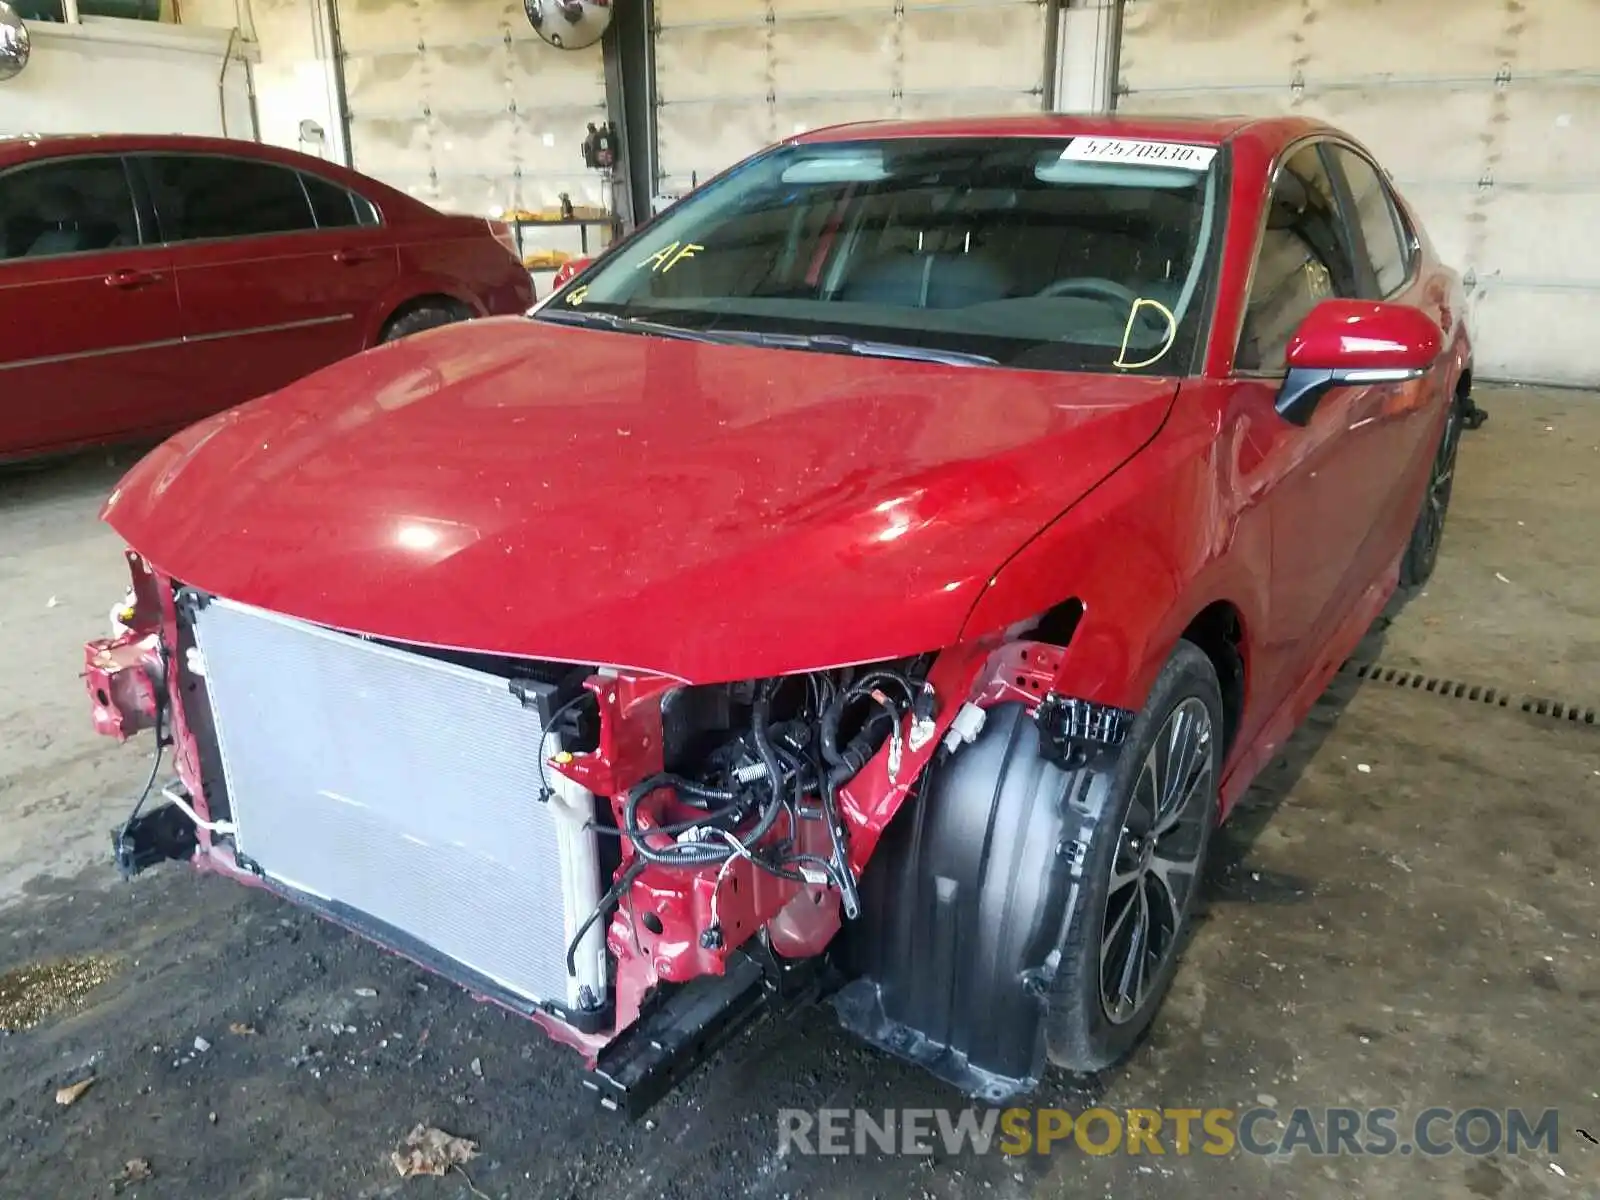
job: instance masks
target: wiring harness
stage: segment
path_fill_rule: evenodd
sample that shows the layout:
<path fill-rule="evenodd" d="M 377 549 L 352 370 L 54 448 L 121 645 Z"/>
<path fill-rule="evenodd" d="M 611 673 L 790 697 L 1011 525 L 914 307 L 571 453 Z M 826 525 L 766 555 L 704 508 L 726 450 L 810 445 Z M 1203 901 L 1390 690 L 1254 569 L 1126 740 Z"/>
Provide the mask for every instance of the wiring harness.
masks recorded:
<path fill-rule="evenodd" d="M 617 825 L 596 825 L 597 832 L 619 837 L 632 848 L 633 857 L 569 945 L 569 970 L 577 947 L 588 930 L 614 908 L 638 874 L 649 866 L 696 871 L 717 868 L 710 924 L 699 938 L 704 949 L 720 949 L 724 941 L 718 906 L 723 880 L 741 859 L 761 871 L 794 883 L 825 884 L 839 891 L 844 915 L 852 920 L 861 912 L 857 880 L 849 862 L 847 830 L 838 807 L 839 793 L 887 743 L 890 779 L 897 774 L 903 754 L 904 718 L 931 703 L 931 692 L 915 680 L 919 662 L 778 678 L 713 689 L 712 716 L 691 729 L 693 746 L 669 757 L 664 770 L 636 783 L 623 798 Z M 806 821 L 822 821 L 830 848 L 826 858 L 797 849 L 797 834 Z"/>

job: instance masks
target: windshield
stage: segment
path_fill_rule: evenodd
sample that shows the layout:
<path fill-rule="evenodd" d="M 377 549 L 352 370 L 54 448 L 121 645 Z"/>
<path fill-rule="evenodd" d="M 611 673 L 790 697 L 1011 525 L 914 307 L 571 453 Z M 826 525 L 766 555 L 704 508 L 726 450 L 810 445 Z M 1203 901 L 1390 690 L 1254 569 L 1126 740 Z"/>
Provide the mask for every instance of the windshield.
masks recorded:
<path fill-rule="evenodd" d="M 679 332 L 837 352 L 880 353 L 1036 369 L 1184 374 L 1204 317 L 1217 207 L 1219 156 L 1214 148 L 1083 137 L 1043 139 L 906 139 L 783 146 L 759 156 L 686 198 L 635 239 L 608 255 L 537 314 L 542 320 L 576 321 L 657 334 Z"/>

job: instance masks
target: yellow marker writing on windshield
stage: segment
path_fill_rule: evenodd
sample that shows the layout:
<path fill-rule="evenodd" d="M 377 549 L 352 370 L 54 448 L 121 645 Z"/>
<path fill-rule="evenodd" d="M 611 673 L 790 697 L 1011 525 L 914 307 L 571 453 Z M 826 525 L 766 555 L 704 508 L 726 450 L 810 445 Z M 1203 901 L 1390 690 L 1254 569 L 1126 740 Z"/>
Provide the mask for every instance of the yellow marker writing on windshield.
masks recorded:
<path fill-rule="evenodd" d="M 589 286 L 580 286 L 572 291 L 566 298 L 566 303 L 570 306 L 578 306 L 583 304 L 587 297 L 589 290 Z"/>
<path fill-rule="evenodd" d="M 696 252 L 706 249 L 701 244 L 673 242 L 640 262 L 639 267 L 648 267 L 655 272 L 668 272 L 684 259 L 694 257 Z"/>
<path fill-rule="evenodd" d="M 1151 365 L 1158 361 L 1170 350 L 1176 335 L 1176 321 L 1173 313 L 1164 305 L 1152 299 L 1137 298 L 1129 312 L 1118 356 L 1112 365 L 1120 369 L 1136 369 Z M 1167 323 L 1167 335 L 1159 350 L 1148 359 L 1136 362 L 1125 361 L 1128 345 L 1136 318 L 1143 307 L 1153 308 L 1163 316 Z"/>

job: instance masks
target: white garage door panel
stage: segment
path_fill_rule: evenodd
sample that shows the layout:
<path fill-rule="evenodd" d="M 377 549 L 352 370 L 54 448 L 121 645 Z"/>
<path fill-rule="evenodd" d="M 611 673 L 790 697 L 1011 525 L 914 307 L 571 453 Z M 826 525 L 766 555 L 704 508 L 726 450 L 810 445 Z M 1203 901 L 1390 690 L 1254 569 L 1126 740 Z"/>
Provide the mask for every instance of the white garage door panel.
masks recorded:
<path fill-rule="evenodd" d="M 655 38 L 657 103 L 671 105 L 719 97 L 764 97 L 769 87 L 768 31 L 760 25 L 678 28 L 664 27 Z M 715 70 L 706 69 L 706 63 L 716 63 Z"/>
<path fill-rule="evenodd" d="M 1473 319 L 1478 332 L 1476 352 L 1478 371 L 1495 378 L 1536 380 L 1549 383 L 1591 386 L 1600 378 L 1600 339 L 1591 320 L 1575 319 L 1574 309 L 1594 307 L 1591 292 L 1498 286 L 1491 281 L 1477 297 Z"/>
<path fill-rule="evenodd" d="M 906 0 L 899 4 L 842 0 L 658 0 L 655 40 L 656 129 L 658 190 L 677 195 L 749 154 L 783 138 L 827 124 L 933 113 L 946 115 L 1039 110 L 1043 97 L 1045 9 L 1037 0 Z"/>
<path fill-rule="evenodd" d="M 908 93 L 936 93 L 970 89 L 980 101 L 984 92 L 996 93 L 995 99 L 1032 92 L 1034 109 L 1041 107 L 1045 36 L 1045 9 L 1039 4 L 1013 3 L 966 7 L 951 5 L 942 11 L 936 6 L 905 9 L 903 35 L 905 46 L 904 90 Z"/>
<path fill-rule="evenodd" d="M 567 53 L 546 46 L 529 27 L 519 0 L 455 0 L 447 6 L 419 0 L 338 0 L 355 166 L 444 209 L 494 215 L 510 208 L 554 208 L 565 191 L 576 204 L 603 204 L 598 174 L 583 170 L 578 151 L 589 122 L 604 119 L 605 104 L 603 65 L 599 48 Z"/>
<path fill-rule="evenodd" d="M 778 96 L 841 91 L 858 79 L 866 89 L 891 77 L 896 50 L 893 23 L 880 13 L 867 16 L 835 16 L 825 20 L 798 21 L 774 26 L 770 37 L 772 84 Z"/>
<path fill-rule="evenodd" d="M 1255 86 L 1280 87 L 1299 70 L 1306 79 L 1372 79 L 1385 74 L 1416 77 L 1461 75 L 1466 64 L 1491 54 L 1500 40 L 1506 12 L 1505 0 L 1464 0 L 1442 8 L 1438 0 L 1310 0 L 1306 3 L 1272 0 L 1251 4 L 1233 0 L 1127 0 L 1119 82 L 1132 90 L 1205 88 L 1230 91 Z"/>
<path fill-rule="evenodd" d="M 1488 287 L 1498 278 L 1581 286 L 1593 282 L 1592 260 L 1583 252 L 1600 236 L 1600 193 L 1590 190 L 1563 192 L 1496 186 L 1484 213 L 1481 257 L 1485 263 L 1497 264 L 1493 270 L 1479 270 L 1479 280 Z M 1592 307 L 1600 297 L 1590 296 L 1588 303 Z"/>
<path fill-rule="evenodd" d="M 1600 204 L 1600 72 L 1595 71 L 1595 46 L 1600 44 L 1600 2 L 1586 0 L 1261 0 L 1127 0 L 1120 67 L 1121 111 L 1291 113 L 1325 119 L 1368 143 L 1418 210 L 1442 257 L 1465 271 L 1470 286 L 1485 290 L 1474 303 L 1479 376 L 1600 385 L 1600 236 L 1592 231 Z"/>
<path fill-rule="evenodd" d="M 692 182 L 704 182 L 721 168 L 729 166 L 772 141 L 773 114 L 768 106 L 703 103 L 674 105 L 671 109 L 662 108 L 657 133 L 658 154 L 661 162 L 680 164 L 679 171 L 666 176 L 659 190 L 676 195 L 689 188 Z"/>
<path fill-rule="evenodd" d="M 907 95 L 901 102 L 901 116 L 912 119 L 945 119 L 973 115 L 971 95 L 958 93 L 952 96 L 932 94 Z M 1028 94 L 995 91 L 983 106 L 982 113 L 1002 115 L 1027 113 L 1040 111 L 1037 98 Z"/>
<path fill-rule="evenodd" d="M 1541 82 L 1537 88 L 1508 88 L 1504 94 L 1507 134 L 1498 142 L 1493 170 L 1495 181 L 1541 181 L 1555 188 L 1595 184 L 1600 178 L 1600 71 L 1584 83 Z M 1600 59 L 1600 40 L 1590 52 Z"/>

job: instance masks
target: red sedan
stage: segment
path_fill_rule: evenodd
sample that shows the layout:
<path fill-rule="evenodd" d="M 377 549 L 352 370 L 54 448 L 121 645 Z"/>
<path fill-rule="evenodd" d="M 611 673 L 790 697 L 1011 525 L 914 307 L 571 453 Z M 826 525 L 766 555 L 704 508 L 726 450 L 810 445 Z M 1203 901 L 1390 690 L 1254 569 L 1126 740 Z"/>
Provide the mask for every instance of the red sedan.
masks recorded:
<path fill-rule="evenodd" d="M 374 180 L 318 159 L 253 143 L 205 138 L 122 135 L 0 139 L 0 406 L 0 462 L 167 432 L 283 385 L 379 342 L 468 317 L 526 312 L 534 291 L 503 226 L 479 218 L 445 215 Z"/>
<path fill-rule="evenodd" d="M 179 434 L 136 466 L 104 510 L 132 548 L 134 585 L 113 637 L 87 648 L 96 722 L 109 734 L 156 726 L 175 741 L 177 778 L 117 840 L 124 869 L 178 855 L 311 907 L 533 1019 L 587 1056 L 608 1099 L 637 1108 L 750 1011 L 825 988 L 846 1027 L 987 1100 L 1028 1089 L 1049 1063 L 1084 1072 L 1116 1063 L 1151 1022 L 1174 975 L 1214 829 L 1299 722 L 1394 591 L 1426 580 L 1438 553 L 1472 369 L 1461 285 L 1365 148 L 1337 130 L 1307 121 L 1035 118 L 829 128 L 779 144 L 709 183 L 581 272 L 531 317 L 443 330 L 337 367 Z"/>

